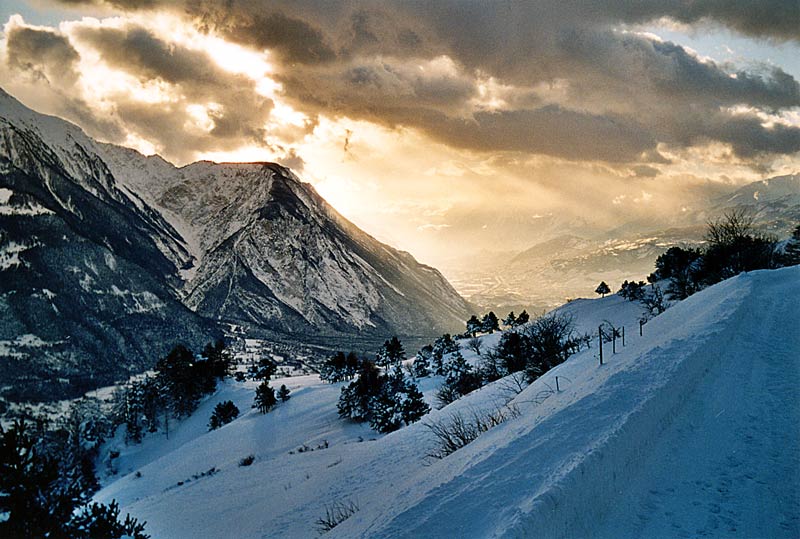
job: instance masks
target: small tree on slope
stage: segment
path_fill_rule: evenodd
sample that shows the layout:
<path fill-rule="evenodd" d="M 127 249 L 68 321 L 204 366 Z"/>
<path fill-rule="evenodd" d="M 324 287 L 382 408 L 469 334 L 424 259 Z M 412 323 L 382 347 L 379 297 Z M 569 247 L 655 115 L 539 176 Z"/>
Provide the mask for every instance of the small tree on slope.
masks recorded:
<path fill-rule="evenodd" d="M 267 381 L 264 381 L 257 387 L 254 405 L 263 414 L 268 413 L 277 402 L 273 388 L 269 386 Z"/>
<path fill-rule="evenodd" d="M 595 291 L 595 292 L 603 297 L 607 294 L 612 292 L 608 284 L 603 281 L 598 285 L 598 286 Z"/>

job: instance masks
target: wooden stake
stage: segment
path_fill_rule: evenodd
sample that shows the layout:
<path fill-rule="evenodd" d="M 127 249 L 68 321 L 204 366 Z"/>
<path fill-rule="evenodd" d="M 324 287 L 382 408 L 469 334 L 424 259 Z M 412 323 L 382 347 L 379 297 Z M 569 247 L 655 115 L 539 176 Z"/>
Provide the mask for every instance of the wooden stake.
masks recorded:
<path fill-rule="evenodd" d="M 602 330 L 602 326 L 599 326 L 598 330 L 599 340 L 599 354 L 600 364 L 602 367 L 603 363 L 603 351 Z"/>

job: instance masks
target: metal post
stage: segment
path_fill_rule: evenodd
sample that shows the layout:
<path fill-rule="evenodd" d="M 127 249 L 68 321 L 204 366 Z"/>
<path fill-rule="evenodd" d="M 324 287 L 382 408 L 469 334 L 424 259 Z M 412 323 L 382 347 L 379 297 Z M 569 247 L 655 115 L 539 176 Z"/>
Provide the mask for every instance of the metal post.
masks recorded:
<path fill-rule="evenodd" d="M 644 322 L 641 319 L 639 322 L 639 328 L 640 336 L 644 335 L 643 334 L 643 330 L 642 330 Z"/>
<path fill-rule="evenodd" d="M 623 325 L 622 330 L 622 342 L 623 348 L 625 345 L 625 328 Z"/>
<path fill-rule="evenodd" d="M 556 387 L 556 391 L 558 392 L 560 391 L 559 387 L 558 376 L 555 377 Z"/>
<path fill-rule="evenodd" d="M 612 328 L 612 353 L 616 355 L 616 344 L 617 330 L 616 328 Z"/>
<path fill-rule="evenodd" d="M 599 326 L 598 330 L 599 340 L 599 354 L 600 364 L 602 367 L 603 363 L 603 351 L 602 330 L 602 326 Z"/>

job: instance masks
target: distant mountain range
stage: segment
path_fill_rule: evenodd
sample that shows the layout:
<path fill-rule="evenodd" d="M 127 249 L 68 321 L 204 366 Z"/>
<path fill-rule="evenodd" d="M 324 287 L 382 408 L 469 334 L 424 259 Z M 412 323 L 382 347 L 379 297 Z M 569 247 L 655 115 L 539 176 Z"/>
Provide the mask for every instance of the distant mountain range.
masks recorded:
<path fill-rule="evenodd" d="M 239 326 L 286 339 L 323 341 L 327 338 L 383 339 L 390 335 L 431 336 L 460 327 L 470 308 L 437 270 L 419 263 L 409 254 L 382 244 L 339 215 L 313 189 L 285 168 L 272 163 L 226 164 L 198 162 L 179 169 L 158 157 L 146 157 L 130 149 L 98 143 L 70 123 L 31 111 L 0 89 L 0 375 L 0 393 L 14 399 L 72 395 L 148 367 L 177 341 L 196 346 L 219 336 L 221 324 Z"/>
<path fill-rule="evenodd" d="M 477 253 L 472 271 L 448 271 L 451 281 L 469 300 L 485 309 L 495 309 L 504 314 L 511 309 L 527 308 L 535 311 L 557 306 L 570 298 L 591 296 L 598 283 L 604 279 L 615 291 L 623 280 L 644 280 L 654 269 L 655 258 L 674 245 L 697 246 L 702 244 L 708 221 L 719 217 L 731 209 L 744 209 L 754 216 L 758 231 L 780 238 L 787 237 L 800 221 L 800 173 L 754 182 L 703 202 L 699 209 L 684 212 L 657 227 L 652 223 L 634 221 L 605 232 L 601 240 L 594 234 L 584 238 L 580 227 L 564 225 L 560 234 L 552 233 L 549 238 L 519 252 L 493 253 Z"/>

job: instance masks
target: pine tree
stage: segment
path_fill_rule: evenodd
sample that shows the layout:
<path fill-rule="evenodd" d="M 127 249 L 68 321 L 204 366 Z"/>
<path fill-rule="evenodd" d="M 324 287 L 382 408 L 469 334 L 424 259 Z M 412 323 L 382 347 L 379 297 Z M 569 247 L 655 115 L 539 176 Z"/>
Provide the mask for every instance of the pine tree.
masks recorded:
<path fill-rule="evenodd" d="M 482 323 L 476 315 L 472 315 L 466 323 L 466 331 L 469 335 L 474 337 L 478 333 L 482 331 Z"/>
<path fill-rule="evenodd" d="M 273 388 L 269 386 L 268 381 L 264 380 L 256 389 L 256 393 L 254 405 L 263 414 L 268 413 L 277 402 Z"/>
<path fill-rule="evenodd" d="M 481 323 L 481 331 L 485 333 L 492 333 L 499 330 L 499 320 L 495 314 L 491 311 L 484 316 Z"/>
<path fill-rule="evenodd" d="M 238 417 L 239 413 L 239 409 L 232 401 L 228 400 L 217 404 L 214 409 L 210 418 L 209 425 L 209 430 L 213 430 L 219 428 L 224 425 L 229 423 Z"/>
<path fill-rule="evenodd" d="M 512 327 L 516 326 L 517 320 L 517 319 L 513 311 L 511 311 L 503 321 L 503 325 L 507 327 Z"/>
<path fill-rule="evenodd" d="M 287 402 L 290 398 L 290 390 L 285 386 L 287 385 L 281 385 L 278 391 L 277 396 L 278 400 L 282 402 Z"/>
<path fill-rule="evenodd" d="M 371 399 L 380 392 L 383 384 L 383 379 L 374 363 L 367 361 L 363 361 L 357 379 L 346 386 L 342 388 L 338 404 L 339 416 L 359 422 L 369 421 L 371 417 Z"/>
<path fill-rule="evenodd" d="M 379 432 L 386 433 L 399 429 L 404 423 L 409 424 L 417 420 L 430 410 L 421 393 L 416 385 L 407 381 L 401 369 L 397 368 L 387 376 L 381 377 L 381 385 L 379 391 L 369 400 L 370 412 L 370 426 Z"/>
<path fill-rule="evenodd" d="M 611 291 L 610 287 L 604 282 L 606 281 L 602 281 L 598 286 L 595 291 L 595 292 L 603 297 L 607 294 L 612 292 Z"/>
<path fill-rule="evenodd" d="M 324 381 L 332 383 L 340 382 L 345 379 L 347 370 L 347 359 L 343 351 L 337 351 L 334 355 L 327 359 L 320 370 L 320 378 Z"/>
<path fill-rule="evenodd" d="M 119 522 L 119 507 L 114 501 L 108 506 L 97 504 L 86 506 L 89 496 L 84 484 L 75 477 L 76 470 L 65 466 L 64 449 L 57 446 L 46 451 L 42 441 L 46 433 L 30 433 L 25 421 L 16 421 L 6 432 L 0 424 L 0 514 L 4 515 L 0 523 L 0 537 L 27 539 L 46 537 L 56 539 L 115 539 L 127 535 L 134 539 L 149 539 L 143 530 L 144 526 L 128 515 L 124 522 Z"/>
<path fill-rule="evenodd" d="M 74 518 L 73 527 L 76 533 L 76 537 L 96 539 L 115 539 L 123 537 L 127 539 L 149 539 L 150 536 L 144 533 L 145 524 L 132 517 L 128 514 L 123 522 L 119 522 L 120 510 L 116 500 L 112 500 L 108 506 L 94 503 L 84 508 L 82 512 Z"/>
<path fill-rule="evenodd" d="M 405 424 L 408 425 L 417 421 L 430 411 L 430 407 L 424 399 L 423 395 L 416 384 L 408 384 L 406 392 L 406 397 L 402 404 L 402 418 Z"/>
<path fill-rule="evenodd" d="M 377 356 L 376 364 L 388 370 L 393 365 L 400 363 L 405 357 L 405 352 L 403 347 L 397 336 L 393 336 L 390 340 L 385 341 Z"/>
<path fill-rule="evenodd" d="M 787 266 L 800 265 L 800 224 L 798 224 L 794 230 L 792 236 L 786 244 L 780 261 L 783 266 Z"/>
<path fill-rule="evenodd" d="M 432 346 L 426 345 L 416 355 L 412 364 L 412 369 L 414 377 L 419 378 L 430 376 L 430 360 L 432 353 Z"/>
<path fill-rule="evenodd" d="M 256 365 L 250 367 L 249 372 L 250 375 L 253 380 L 264 380 L 268 381 L 277 371 L 277 363 L 268 357 L 261 357 Z"/>
<path fill-rule="evenodd" d="M 530 317 L 526 310 L 523 310 L 519 315 L 516 320 L 515 328 L 516 327 L 529 323 Z"/>
<path fill-rule="evenodd" d="M 192 352 L 182 345 L 177 345 L 168 355 L 157 362 L 156 368 L 162 381 L 173 412 L 178 417 L 184 417 L 190 415 L 196 408 L 203 389 L 200 380 L 196 377 L 195 358 Z"/>

